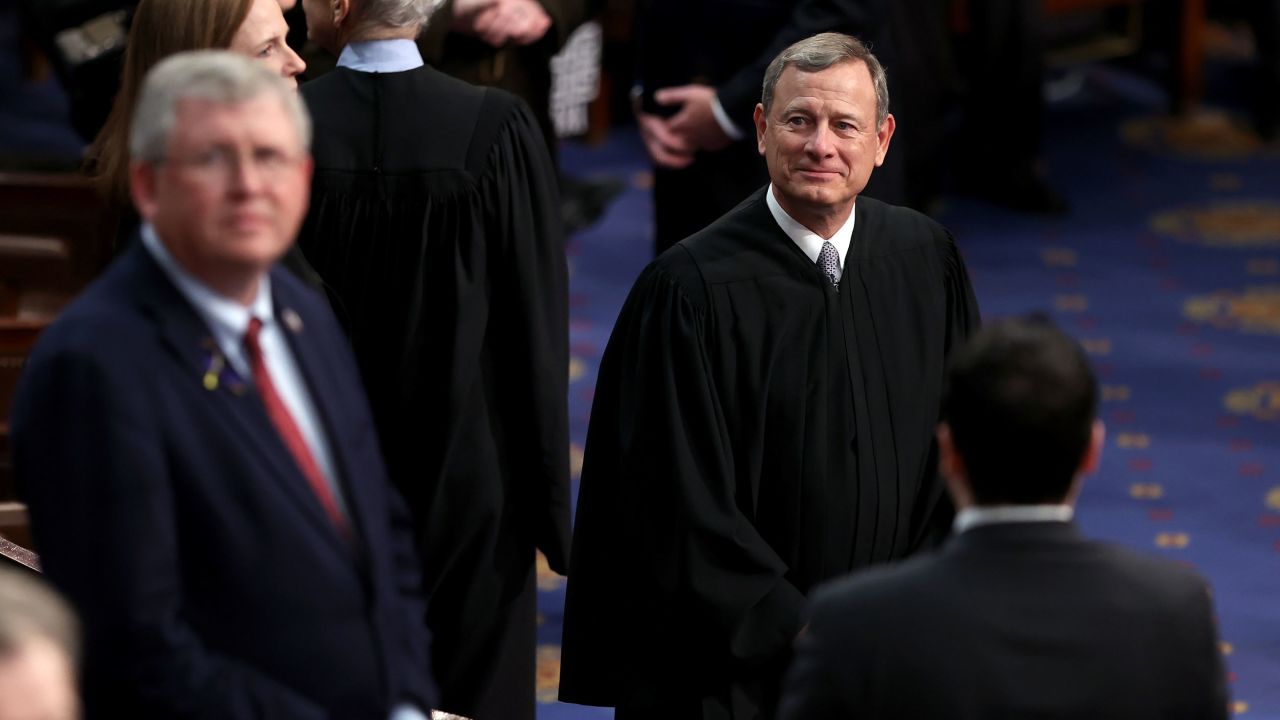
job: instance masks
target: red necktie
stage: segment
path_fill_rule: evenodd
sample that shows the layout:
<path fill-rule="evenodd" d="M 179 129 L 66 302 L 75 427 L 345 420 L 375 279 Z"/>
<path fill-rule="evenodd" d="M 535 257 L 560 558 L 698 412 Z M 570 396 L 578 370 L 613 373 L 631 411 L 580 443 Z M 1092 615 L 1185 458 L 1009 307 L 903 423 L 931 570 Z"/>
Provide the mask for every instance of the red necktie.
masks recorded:
<path fill-rule="evenodd" d="M 327 514 L 343 535 L 347 535 L 346 521 L 336 503 L 331 490 L 293 418 L 277 393 L 266 368 L 258 338 L 262 323 L 260 319 L 252 317 L 244 338 L 244 344 L 249 360 L 254 384 L 272 422 Z"/>

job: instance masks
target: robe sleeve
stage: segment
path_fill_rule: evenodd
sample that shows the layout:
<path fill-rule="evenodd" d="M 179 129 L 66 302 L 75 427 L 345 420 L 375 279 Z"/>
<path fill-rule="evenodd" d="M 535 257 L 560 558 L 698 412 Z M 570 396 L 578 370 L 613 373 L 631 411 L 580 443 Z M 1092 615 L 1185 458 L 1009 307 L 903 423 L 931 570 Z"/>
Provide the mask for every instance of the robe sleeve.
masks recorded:
<path fill-rule="evenodd" d="M 500 401 L 494 405 L 505 417 L 500 427 L 514 429 L 505 439 L 508 466 L 516 474 L 526 476 L 515 483 L 532 514 L 536 542 L 554 571 L 567 573 L 570 537 L 567 395 L 568 373 L 567 270 L 554 167 L 533 116 L 523 103 L 517 103 L 497 138 L 480 194 L 492 279 L 490 320 L 496 349 L 495 383 Z"/>
<path fill-rule="evenodd" d="M 939 250 L 943 269 L 945 310 L 944 367 L 958 347 L 977 331 L 980 325 L 980 314 L 976 298 L 963 259 L 951 234 L 946 231 Z M 912 526 L 919 529 L 913 539 L 911 551 L 940 546 L 950 532 L 955 513 L 954 505 L 945 490 L 945 484 L 940 480 L 931 485 L 931 491 L 917 507 L 922 511 Z M 930 443 L 929 467 L 937 467 L 937 441 Z"/>
<path fill-rule="evenodd" d="M 736 504 L 735 466 L 726 419 L 712 372 L 707 311 L 700 298 L 700 284 L 679 281 L 662 266 L 682 249 L 673 250 L 645 271 L 627 299 L 602 360 L 586 449 L 566 613 L 565 670 L 574 662 L 607 662 L 611 645 L 624 651 L 631 644 L 626 633 L 646 633 L 647 618 L 664 618 L 655 632 L 670 634 L 681 647 L 683 664 L 704 648 L 715 663 L 751 667 L 772 661 L 787 651 L 802 623 L 803 595 L 784 577 L 788 568 Z"/>

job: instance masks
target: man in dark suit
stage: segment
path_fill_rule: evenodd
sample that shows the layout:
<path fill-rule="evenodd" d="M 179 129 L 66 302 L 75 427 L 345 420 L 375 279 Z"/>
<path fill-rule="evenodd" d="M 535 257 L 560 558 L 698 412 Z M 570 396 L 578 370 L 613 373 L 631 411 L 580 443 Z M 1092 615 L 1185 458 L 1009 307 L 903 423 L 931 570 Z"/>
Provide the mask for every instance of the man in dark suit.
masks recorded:
<path fill-rule="evenodd" d="M 132 196 L 144 221 L 140 239 L 46 331 L 24 372 L 13 412 L 15 468 L 48 578 L 71 599 L 85 622 L 85 702 L 91 718 L 422 718 L 434 701 L 420 584 L 405 516 L 386 479 L 366 401 L 340 330 L 322 302 L 275 264 L 291 243 L 307 205 L 309 121 L 295 93 L 261 65 L 222 52 L 177 55 L 153 69 L 145 85 L 130 135 Z"/>
<path fill-rule="evenodd" d="M 984 329 L 954 356 L 938 434 L 941 468 L 959 511 L 952 540 L 937 555 L 858 575 L 818 590 L 808 631 L 800 637 L 780 716 L 808 720 L 827 718 L 1071 718 L 1143 720 L 1226 718 L 1227 700 L 1207 583 L 1189 569 L 1081 537 L 1070 519 L 1083 476 L 1096 468 L 1105 433 L 1096 418 L 1097 386 L 1082 350 L 1045 320 L 1008 320 Z"/>

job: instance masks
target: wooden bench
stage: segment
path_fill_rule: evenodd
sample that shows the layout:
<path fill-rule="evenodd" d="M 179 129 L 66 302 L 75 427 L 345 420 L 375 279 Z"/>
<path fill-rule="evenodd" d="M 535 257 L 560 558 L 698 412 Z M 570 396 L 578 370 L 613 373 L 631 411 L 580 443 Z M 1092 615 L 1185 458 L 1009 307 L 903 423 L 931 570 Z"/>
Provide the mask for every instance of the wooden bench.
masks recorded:
<path fill-rule="evenodd" d="M 61 251 L 54 248 L 51 242 L 58 241 L 64 244 L 67 264 L 67 285 L 73 291 L 82 287 L 95 278 L 112 258 L 117 224 L 117 220 L 90 181 L 81 175 L 69 173 L 20 173 L 0 172 L 0 234 L 27 245 L 29 260 L 38 264 Z"/>

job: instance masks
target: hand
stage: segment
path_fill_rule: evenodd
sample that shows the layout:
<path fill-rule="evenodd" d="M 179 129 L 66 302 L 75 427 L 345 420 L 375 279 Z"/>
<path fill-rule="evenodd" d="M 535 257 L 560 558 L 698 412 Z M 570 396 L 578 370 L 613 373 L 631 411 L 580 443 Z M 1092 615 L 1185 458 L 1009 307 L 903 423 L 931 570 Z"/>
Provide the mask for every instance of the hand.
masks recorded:
<path fill-rule="evenodd" d="M 653 162 L 659 166 L 674 169 L 682 169 L 693 162 L 693 150 L 684 139 L 671 132 L 668 125 L 669 121 L 663 117 L 645 112 L 637 107 L 635 111 L 642 139 Z"/>
<path fill-rule="evenodd" d="M 529 45 L 541 39 L 551 27 L 551 18 L 536 0 L 496 0 L 488 3 L 468 3 L 461 14 L 456 6 L 452 29 L 474 35 L 492 47 L 503 47 L 509 45 Z"/>
<path fill-rule="evenodd" d="M 655 92 L 654 99 L 661 106 L 681 106 L 679 111 L 667 121 L 667 129 L 675 136 L 681 138 L 686 146 L 693 150 L 714 151 L 725 148 L 732 140 L 717 121 L 713 109 L 715 90 L 710 86 L 694 84 L 660 89 Z"/>

